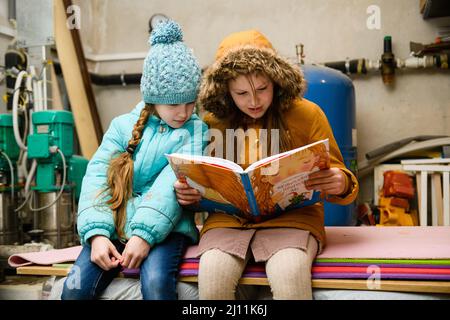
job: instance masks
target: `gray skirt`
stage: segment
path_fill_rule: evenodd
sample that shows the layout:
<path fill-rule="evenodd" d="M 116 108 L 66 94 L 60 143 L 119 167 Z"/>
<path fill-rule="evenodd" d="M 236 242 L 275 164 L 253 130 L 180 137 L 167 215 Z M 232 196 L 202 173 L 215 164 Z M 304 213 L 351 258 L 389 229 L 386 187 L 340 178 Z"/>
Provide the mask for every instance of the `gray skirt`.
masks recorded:
<path fill-rule="evenodd" d="M 255 262 L 265 262 L 274 254 L 280 250 L 287 248 L 297 248 L 306 251 L 308 244 L 310 232 L 309 231 L 293 228 L 282 228 L 250 229 L 220 228 L 216 228 L 207 231 L 201 238 L 198 247 L 198 257 L 205 252 L 211 249 L 217 249 L 240 258 L 244 260 L 250 247 L 252 252 Z"/>

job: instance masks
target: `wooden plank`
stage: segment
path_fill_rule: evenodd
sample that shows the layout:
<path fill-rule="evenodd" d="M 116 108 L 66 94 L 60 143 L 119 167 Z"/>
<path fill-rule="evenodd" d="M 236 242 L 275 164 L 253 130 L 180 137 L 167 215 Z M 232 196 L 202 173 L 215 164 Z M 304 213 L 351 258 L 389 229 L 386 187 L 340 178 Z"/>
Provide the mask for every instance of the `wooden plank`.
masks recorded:
<path fill-rule="evenodd" d="M 418 210 L 420 216 L 422 198 L 421 195 L 421 191 L 420 193 L 421 187 L 421 175 L 419 171 L 417 174 L 416 172 L 416 186 L 417 194 L 418 206 L 417 210 Z M 420 225 L 420 222 L 419 220 L 418 225 Z M 420 220 L 420 217 L 419 219 Z"/>
<path fill-rule="evenodd" d="M 437 173 L 433 173 L 435 174 L 432 174 L 432 203 L 433 201 L 432 210 L 432 225 L 435 226 L 443 226 L 443 202 L 442 193 L 441 174 Z"/>
<path fill-rule="evenodd" d="M 404 165 L 427 164 L 442 164 L 449 163 L 450 165 L 450 159 L 448 158 L 435 158 L 433 159 L 413 159 L 401 160 L 401 164 Z"/>
<path fill-rule="evenodd" d="M 268 286 L 269 284 L 267 278 L 251 278 L 243 277 L 239 280 L 239 284 L 250 285 L 257 285 Z M 196 283 L 197 281 L 197 276 L 182 276 L 184 277 L 179 277 L 179 281 L 183 282 L 187 282 Z"/>
<path fill-rule="evenodd" d="M 427 171 L 416 172 L 416 185 L 418 198 L 419 220 L 419 225 L 422 226 L 427 226 Z"/>
<path fill-rule="evenodd" d="M 66 266 L 61 265 L 57 266 L 25 266 L 16 268 L 16 273 L 20 275 L 38 275 L 42 276 L 46 275 L 53 276 L 67 276 L 69 273 L 72 266 L 72 264 L 69 264 Z M 118 277 L 121 278 L 126 277 L 122 274 L 124 273 L 119 273 Z"/>
<path fill-rule="evenodd" d="M 355 279 L 312 279 L 312 288 L 340 289 L 347 290 L 360 290 L 383 291 L 406 292 L 438 293 L 443 293 L 450 294 L 450 282 L 446 281 L 425 281 L 403 280 L 379 280 L 379 286 L 370 289 L 368 286 L 367 280 Z M 251 285 L 268 285 L 268 282 L 266 278 L 241 278 L 238 284 Z M 193 276 L 188 277 L 180 277 L 178 281 L 185 282 L 197 282 L 197 277 Z"/>
<path fill-rule="evenodd" d="M 444 214 L 443 221 L 444 219 L 443 224 L 445 226 L 450 226 L 450 181 L 450 176 L 449 172 L 444 172 L 443 175 L 443 216 Z"/>
<path fill-rule="evenodd" d="M 404 170 L 408 171 L 412 171 L 431 172 L 450 172 L 450 166 L 446 165 L 404 165 L 403 168 Z"/>
<path fill-rule="evenodd" d="M 67 276 L 70 270 L 70 268 L 65 268 L 49 266 L 24 266 L 22 267 L 18 267 L 16 270 L 17 274 L 24 275 L 42 275 Z"/>
<path fill-rule="evenodd" d="M 386 291 L 409 292 L 443 293 L 450 293 L 450 281 L 426 281 L 404 280 L 379 280 L 380 285 L 372 289 L 368 287 L 367 280 L 355 279 L 313 279 L 312 284 L 313 288 L 344 289 L 353 290 L 375 290 Z M 62 276 L 67 276 L 71 268 L 67 268 L 48 266 L 25 266 L 17 268 L 17 274 L 21 275 Z M 269 285 L 267 278 L 252 278 L 242 277 L 239 282 L 240 284 L 249 285 L 261 285 L 265 286 Z M 197 276 L 188 276 L 186 277 L 180 277 L 178 281 L 187 282 L 197 282 Z"/>
<path fill-rule="evenodd" d="M 81 149 L 83 157 L 90 159 L 97 149 L 101 141 L 103 132 L 101 126 L 93 97 L 92 89 L 86 83 L 86 76 L 83 75 L 87 72 L 84 56 L 81 62 L 79 58 L 80 52 L 73 40 L 74 34 L 78 35 L 78 30 L 74 29 L 70 31 L 66 24 L 67 19 L 64 1 L 54 1 L 55 39 L 58 54 L 67 90 L 68 95 L 71 105 Z"/>
<path fill-rule="evenodd" d="M 429 225 L 434 226 L 438 226 L 438 207 L 437 209 L 438 203 L 438 199 L 436 199 L 436 193 L 437 189 L 435 184 L 434 181 L 434 176 L 437 174 L 432 174 L 431 177 L 431 224 Z"/>
<path fill-rule="evenodd" d="M 424 281 L 402 280 L 379 280 L 380 285 L 372 289 L 368 289 L 367 280 L 345 279 L 312 279 L 313 288 L 345 289 L 354 290 L 367 290 L 384 291 L 407 292 L 441 293 L 450 294 L 450 282 L 446 281 Z"/>
<path fill-rule="evenodd" d="M 420 205 L 419 220 L 420 226 L 427 226 L 427 213 L 428 215 L 427 208 L 427 197 L 428 193 L 427 188 L 428 176 L 427 171 L 421 171 L 420 177 L 421 176 L 420 181 L 421 179 L 420 187 L 421 201 Z"/>

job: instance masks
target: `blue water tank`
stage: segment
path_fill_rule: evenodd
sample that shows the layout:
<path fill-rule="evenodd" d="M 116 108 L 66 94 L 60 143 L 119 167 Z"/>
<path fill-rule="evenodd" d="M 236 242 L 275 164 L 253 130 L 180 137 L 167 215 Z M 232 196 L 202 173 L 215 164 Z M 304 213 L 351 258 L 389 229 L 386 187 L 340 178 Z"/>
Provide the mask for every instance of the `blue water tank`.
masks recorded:
<path fill-rule="evenodd" d="M 356 131 L 355 108 L 355 96 L 353 84 L 349 77 L 338 71 L 327 67 L 308 65 L 302 65 L 301 67 L 307 82 L 307 89 L 305 98 L 319 105 L 326 115 L 332 128 L 335 138 L 343 156 L 345 165 L 356 174 L 357 166 Z M 346 206 L 342 206 L 325 202 L 325 226 L 340 226 L 353 225 L 355 221 L 354 217 L 356 204 L 354 203 Z"/>

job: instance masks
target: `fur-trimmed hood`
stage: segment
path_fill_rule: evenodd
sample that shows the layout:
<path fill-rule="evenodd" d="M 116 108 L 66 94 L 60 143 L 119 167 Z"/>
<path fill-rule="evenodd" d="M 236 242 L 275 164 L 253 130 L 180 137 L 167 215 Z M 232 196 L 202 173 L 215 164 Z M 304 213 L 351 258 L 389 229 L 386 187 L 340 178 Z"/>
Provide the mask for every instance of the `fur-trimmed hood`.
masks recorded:
<path fill-rule="evenodd" d="M 283 111 L 288 109 L 295 98 L 302 97 L 306 88 L 306 82 L 299 67 L 292 64 L 282 57 L 277 54 L 268 40 L 262 34 L 255 30 L 250 30 L 232 34 L 223 40 L 216 55 L 216 61 L 205 71 L 204 78 L 202 82 L 198 99 L 201 108 L 212 113 L 218 118 L 227 118 L 231 113 L 234 104 L 230 101 L 231 97 L 228 90 L 228 81 L 235 78 L 240 75 L 256 72 L 261 72 L 266 74 L 274 82 L 279 100 L 279 104 Z"/>

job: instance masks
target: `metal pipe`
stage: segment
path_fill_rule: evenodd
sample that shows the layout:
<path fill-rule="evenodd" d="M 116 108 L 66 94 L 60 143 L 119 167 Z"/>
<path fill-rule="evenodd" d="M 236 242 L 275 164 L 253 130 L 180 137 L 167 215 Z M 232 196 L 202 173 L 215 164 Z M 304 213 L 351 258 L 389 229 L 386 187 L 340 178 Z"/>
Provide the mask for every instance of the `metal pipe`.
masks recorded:
<path fill-rule="evenodd" d="M 142 74 L 122 74 L 106 75 L 102 75 L 91 73 L 89 73 L 91 78 L 92 83 L 98 85 L 102 86 L 113 85 L 120 85 L 124 86 L 131 85 L 135 85 L 140 84 L 140 82 Z"/>
<path fill-rule="evenodd" d="M 120 74 L 104 75 L 92 73 L 89 73 L 91 81 L 93 84 L 101 86 L 116 85 L 120 85 L 124 86 L 131 85 L 136 85 L 140 84 L 140 82 L 142 75 L 141 73 L 125 74 L 124 73 Z M 62 74 L 61 65 L 57 62 L 53 63 L 56 76 Z"/>
<path fill-rule="evenodd" d="M 404 59 L 395 59 L 395 68 L 400 69 L 411 69 L 430 68 L 449 69 L 450 54 L 435 54 L 437 55 L 418 57 L 411 57 Z M 352 60 L 329 62 L 322 63 L 322 65 L 338 70 L 348 75 L 353 74 L 366 74 L 372 71 L 380 71 L 381 61 L 364 59 L 352 59 Z"/>
<path fill-rule="evenodd" d="M 85 58 L 87 61 L 96 62 L 96 63 L 101 62 L 121 61 L 132 60 L 144 60 L 147 54 L 147 52 L 132 52 L 128 53 L 124 53 L 102 54 L 93 54 L 87 53 L 85 54 Z"/>
<path fill-rule="evenodd" d="M 14 0 L 8 0 L 8 19 L 9 21 L 14 20 L 16 20 L 16 1 Z"/>
<path fill-rule="evenodd" d="M 381 57 L 381 74 L 383 83 L 389 85 L 394 83 L 395 76 L 396 62 L 394 54 L 392 51 L 392 40 L 390 36 L 386 36 L 384 39 L 384 49 L 383 53 Z"/>
<path fill-rule="evenodd" d="M 401 69 L 411 68 L 415 69 L 422 68 L 431 68 L 436 67 L 442 69 L 448 69 L 449 61 L 449 53 L 439 53 L 417 56 L 412 56 L 405 59 L 395 59 L 392 49 L 392 38 L 389 36 L 385 36 L 383 44 L 383 53 L 380 60 L 373 61 L 366 59 L 348 59 L 344 61 L 328 62 L 323 63 L 322 65 L 338 70 L 348 75 L 355 74 L 366 74 L 370 71 L 380 71 L 385 84 L 389 84 L 393 83 L 396 69 L 403 68 Z M 298 56 L 298 44 L 296 48 Z"/>

